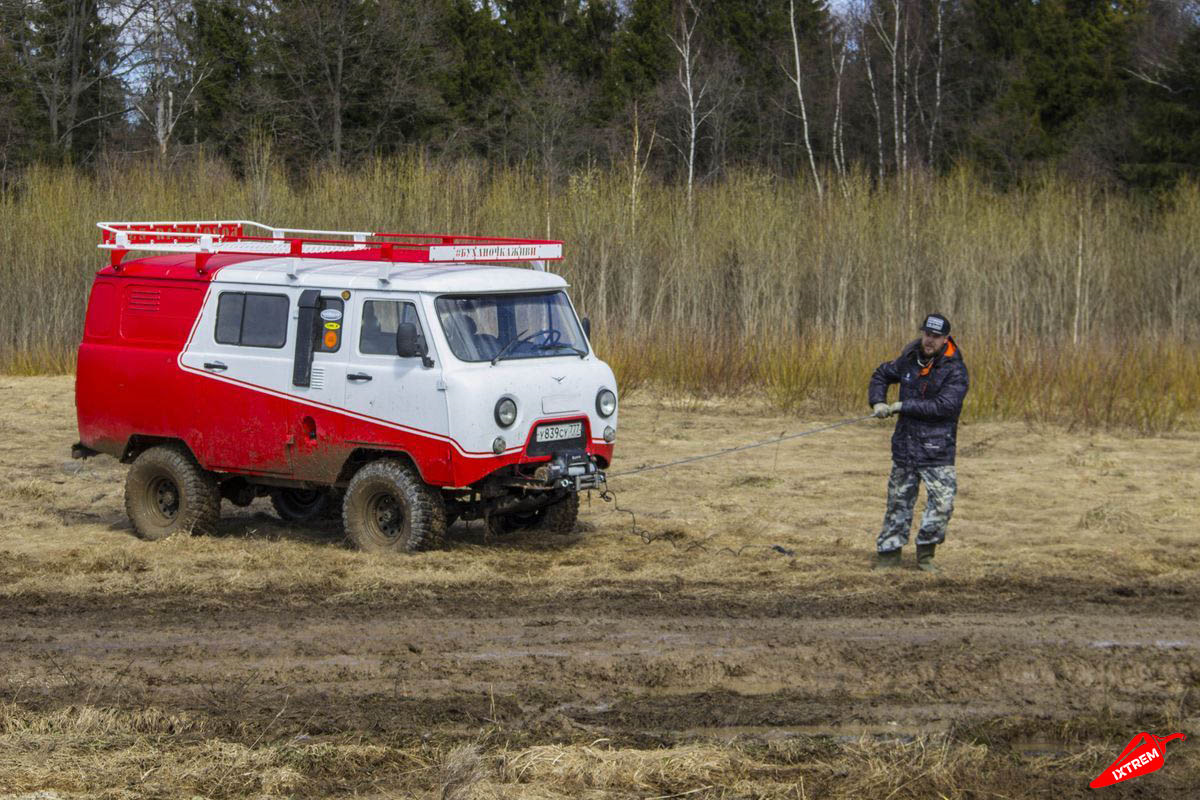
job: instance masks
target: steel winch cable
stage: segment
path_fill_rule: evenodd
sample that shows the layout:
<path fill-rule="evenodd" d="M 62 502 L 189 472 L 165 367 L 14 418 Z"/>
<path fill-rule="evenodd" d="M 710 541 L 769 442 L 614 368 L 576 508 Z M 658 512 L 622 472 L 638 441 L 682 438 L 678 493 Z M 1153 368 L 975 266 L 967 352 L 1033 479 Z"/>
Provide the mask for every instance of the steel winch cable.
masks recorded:
<path fill-rule="evenodd" d="M 843 420 L 814 429 L 790 434 L 783 434 L 769 439 L 655 465 L 650 465 L 606 476 L 606 479 L 631 476 L 646 472 L 668 468 L 770 445 L 777 445 L 785 441 L 804 437 L 874 418 L 872 414 Z M 658 534 L 638 528 L 636 512 L 620 506 L 616 501 L 615 493 L 606 483 L 599 493 L 601 500 L 612 504 L 615 511 L 631 515 L 630 534 L 638 537 L 645 544 L 666 540 L 674 549 L 680 549 L 673 537 L 667 533 Z M 736 557 L 751 549 L 762 549 L 789 557 L 795 557 L 795 551 L 776 544 L 765 544 L 747 543 L 736 549 L 729 547 L 721 547 L 716 553 L 726 552 Z M 689 543 L 683 546 L 683 553 L 698 549 L 704 552 L 710 551 L 705 541 Z"/>
<path fill-rule="evenodd" d="M 761 447 L 780 443 L 784 441 L 805 437 L 874 418 L 873 413 L 864 416 L 845 419 L 834 423 L 810 430 L 778 436 L 770 439 L 724 449 L 660 464 L 646 466 L 631 470 L 606 475 L 606 480 L 634 475 L 645 472 L 663 469 Z"/>

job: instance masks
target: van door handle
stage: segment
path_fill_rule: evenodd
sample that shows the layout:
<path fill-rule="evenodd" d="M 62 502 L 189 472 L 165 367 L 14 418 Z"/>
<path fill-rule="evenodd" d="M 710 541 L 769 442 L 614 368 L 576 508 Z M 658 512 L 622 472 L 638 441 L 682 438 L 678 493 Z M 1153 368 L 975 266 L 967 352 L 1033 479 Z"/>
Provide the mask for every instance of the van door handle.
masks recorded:
<path fill-rule="evenodd" d="M 371 381 L 373 376 L 363 373 L 350 373 L 346 375 L 348 380 L 357 382 L 362 381 Z"/>
<path fill-rule="evenodd" d="M 205 362 L 203 365 L 204 369 L 211 370 L 220 371 L 224 371 L 228 369 L 227 365 L 221 362 Z"/>

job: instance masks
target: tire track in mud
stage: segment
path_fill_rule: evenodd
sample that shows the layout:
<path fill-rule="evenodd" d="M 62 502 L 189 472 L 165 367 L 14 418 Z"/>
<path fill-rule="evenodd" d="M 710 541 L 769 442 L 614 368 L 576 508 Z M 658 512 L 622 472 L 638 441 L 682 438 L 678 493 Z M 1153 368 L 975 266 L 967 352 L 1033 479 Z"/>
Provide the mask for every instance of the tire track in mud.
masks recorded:
<path fill-rule="evenodd" d="M 0 669 L 7 678 L 6 700 L 42 710 L 89 703 L 126 708 L 162 707 L 197 714 L 209 730 L 252 739 L 270 724 L 272 735 L 464 736 L 491 724 L 536 742 L 604 738 L 635 746 L 651 746 L 739 732 L 879 730 L 902 733 L 947 730 L 1023 714 L 1049 725 L 1100 710 L 1130 723 L 1170 698 L 1184 717 L 1200 713 L 1187 687 L 1200 684 L 1200 642 L 1192 616 L 1104 604 L 1067 611 L 919 614 L 910 608 L 902 616 L 799 614 L 796 605 L 760 595 L 727 612 L 720 599 L 695 595 L 686 602 L 645 603 L 587 593 L 550 602 L 537 598 L 444 594 L 438 602 L 297 606 L 287 599 L 225 595 L 203 608 L 183 597 L 118 598 L 84 609 L 5 600 L 7 624 L 0 635 Z M 756 617 L 751 626 L 738 611 Z"/>
<path fill-rule="evenodd" d="M 732 619 L 763 619 L 786 618 L 814 620 L 884 616 L 902 618 L 952 611 L 956 614 L 1079 612 L 1084 609 L 1096 615 L 1127 614 L 1200 620 L 1200 587 L 1186 581 L 1143 583 L 1049 575 L 1023 579 L 1004 575 L 960 579 L 945 577 L 930 580 L 916 574 L 885 582 L 862 582 L 855 592 L 841 580 L 813 586 L 804 595 L 765 590 L 762 583 L 596 580 L 583 584 L 548 587 L 544 592 L 525 584 L 494 582 L 369 588 L 346 596 L 330 592 L 328 586 L 289 585 L 266 590 L 204 594 L 147 591 L 126 595 L 38 590 L 16 593 L 0 599 L 0 608 L 9 616 L 54 614 L 139 613 L 185 614 L 195 610 L 251 612 L 306 611 L 336 608 L 338 613 L 353 618 L 367 618 L 399 610 L 434 619 L 464 615 L 491 618 L 511 615 L 515 608 L 528 615 L 551 615 L 566 608 L 576 614 L 651 613 L 681 618 L 714 616 Z M 0 586 L 11 579 L 0 564 Z"/>

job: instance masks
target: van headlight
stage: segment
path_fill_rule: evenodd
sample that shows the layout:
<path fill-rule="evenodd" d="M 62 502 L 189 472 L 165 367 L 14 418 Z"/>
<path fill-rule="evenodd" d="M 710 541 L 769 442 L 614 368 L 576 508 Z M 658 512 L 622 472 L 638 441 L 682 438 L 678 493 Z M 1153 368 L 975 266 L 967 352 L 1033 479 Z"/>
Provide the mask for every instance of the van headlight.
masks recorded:
<path fill-rule="evenodd" d="M 599 415 L 605 418 L 612 416 L 616 409 L 617 401 L 615 393 L 607 389 L 601 389 L 596 398 L 596 408 Z"/>
<path fill-rule="evenodd" d="M 517 417 L 517 406 L 514 400 L 509 397 L 502 397 L 497 403 L 494 410 L 495 419 L 498 425 L 505 428 L 510 427 L 515 421 Z"/>

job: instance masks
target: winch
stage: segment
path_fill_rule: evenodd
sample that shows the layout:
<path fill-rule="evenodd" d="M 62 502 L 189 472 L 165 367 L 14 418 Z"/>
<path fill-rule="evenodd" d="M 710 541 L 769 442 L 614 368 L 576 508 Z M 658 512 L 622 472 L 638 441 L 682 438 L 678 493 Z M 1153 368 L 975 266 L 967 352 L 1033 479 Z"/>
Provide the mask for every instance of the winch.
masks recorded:
<path fill-rule="evenodd" d="M 534 473 L 534 477 L 538 482 L 548 485 L 554 485 L 564 488 L 573 487 L 577 490 L 596 488 L 605 485 L 605 475 L 597 466 L 593 458 L 584 451 L 561 451 L 554 454 L 550 461 L 539 466 Z"/>

